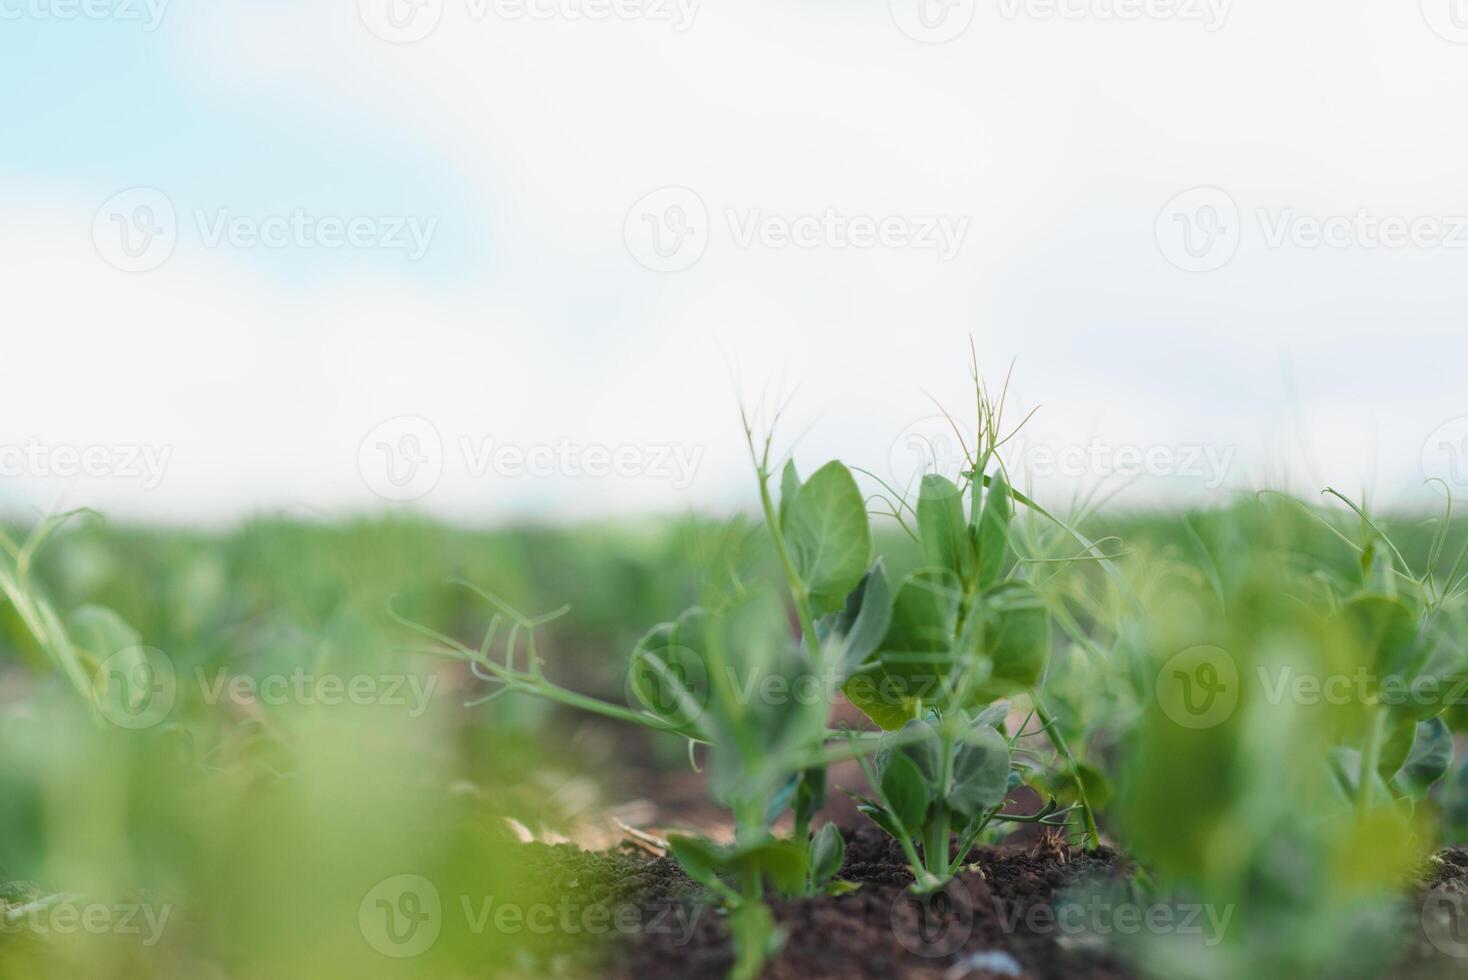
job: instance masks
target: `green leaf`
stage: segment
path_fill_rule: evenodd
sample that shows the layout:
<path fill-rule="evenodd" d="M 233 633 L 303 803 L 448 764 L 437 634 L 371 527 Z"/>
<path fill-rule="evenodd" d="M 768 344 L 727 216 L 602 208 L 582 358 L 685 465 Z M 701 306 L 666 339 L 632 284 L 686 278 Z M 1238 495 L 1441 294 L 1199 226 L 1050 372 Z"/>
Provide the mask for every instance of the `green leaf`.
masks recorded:
<path fill-rule="evenodd" d="M 1386 735 L 1379 750 L 1377 771 L 1381 778 L 1390 782 L 1393 777 L 1406 762 L 1412 750 L 1417 734 L 1417 723 L 1410 717 L 1393 715 L 1387 721 Z"/>
<path fill-rule="evenodd" d="M 700 734 L 697 724 L 708 701 L 708 677 L 702 653 L 689 644 L 702 645 L 704 641 L 694 623 L 703 616 L 703 610 L 693 609 L 675 624 L 662 624 L 647 632 L 634 650 L 629 668 L 628 689 L 645 709 L 668 725 L 669 729 L 691 735 Z"/>
<path fill-rule="evenodd" d="M 670 835 L 668 839 L 669 847 L 679 865 L 691 879 L 721 894 L 728 894 L 731 889 L 719 878 L 720 872 L 727 872 L 728 862 L 721 849 L 707 841 L 694 837 Z"/>
<path fill-rule="evenodd" d="M 105 660 L 118 652 L 141 645 L 141 634 L 110 608 L 94 605 L 78 607 L 67 617 L 69 630 L 77 645 L 91 654 L 99 661 Z"/>
<path fill-rule="evenodd" d="M 1002 580 L 1011 566 L 1009 532 L 1013 509 L 1009 486 L 1002 470 L 998 470 L 991 477 L 977 531 L 978 571 L 978 583 L 981 588 L 988 588 Z"/>
<path fill-rule="evenodd" d="M 842 637 L 844 642 L 841 677 L 843 682 L 877 650 L 889 626 L 892 614 L 892 597 L 882 558 L 878 558 L 856 589 L 848 595 L 844 609 L 834 616 L 830 632 Z"/>
<path fill-rule="evenodd" d="M 962 646 L 965 651 L 987 658 L 992 667 L 989 679 L 975 687 L 969 706 L 987 705 L 991 701 L 1037 688 L 1043 676 L 1049 659 L 1051 640 L 1050 616 L 1042 598 L 1030 585 L 1012 580 L 992 588 L 980 597 L 980 601 L 966 623 Z"/>
<path fill-rule="evenodd" d="M 1398 774 L 1399 779 L 1411 795 L 1419 799 L 1425 798 L 1432 785 L 1442 778 L 1452 764 L 1454 753 L 1454 742 L 1452 733 L 1442 718 L 1433 718 L 1417 725 L 1411 752 Z"/>
<path fill-rule="evenodd" d="M 765 961 L 778 952 L 784 937 L 777 927 L 771 911 L 762 901 L 751 900 L 739 904 L 730 910 L 728 918 L 730 931 L 735 949 L 735 963 L 729 974 L 730 980 L 757 980 Z"/>
<path fill-rule="evenodd" d="M 985 726 L 997 729 L 1004 723 L 1008 715 L 1010 704 L 1006 701 L 998 701 L 985 708 L 974 718 L 973 723 L 975 727 Z"/>
<path fill-rule="evenodd" d="M 931 795 L 925 778 L 917 765 L 904 753 L 898 752 L 890 755 L 881 776 L 881 792 L 894 818 L 909 835 L 916 835 L 923 826 L 931 801 Z"/>
<path fill-rule="evenodd" d="M 801 484 L 794 461 L 792 459 L 787 461 L 782 471 L 778 515 L 783 529 L 787 510 L 800 488 Z"/>
<path fill-rule="evenodd" d="M 980 727 L 967 733 L 957 746 L 953 762 L 952 784 L 946 800 L 950 808 L 971 820 L 980 813 L 1000 805 L 1009 791 L 1010 755 L 1008 742 L 994 728 Z"/>
<path fill-rule="evenodd" d="M 801 782 L 802 774 L 796 774 L 789 777 L 776 793 L 772 796 L 765 810 L 765 824 L 772 825 L 794 801 Z"/>
<path fill-rule="evenodd" d="M 764 879 L 786 894 L 798 894 L 805 889 L 808 866 L 807 847 L 805 842 L 769 839 L 750 844 L 737 846 L 728 853 L 727 864 L 731 872 L 742 877 L 744 873 L 757 868 Z"/>
<path fill-rule="evenodd" d="M 1404 602 L 1396 598 L 1378 595 L 1363 595 L 1349 601 L 1333 616 L 1333 622 L 1343 635 L 1339 638 L 1356 657 L 1356 663 L 1375 675 L 1377 682 L 1386 677 L 1413 678 L 1428 656 L 1428 646 L 1420 641 L 1418 618 Z"/>
<path fill-rule="evenodd" d="M 822 766 L 803 770 L 797 777 L 794 804 L 797 821 L 806 822 L 825 804 L 827 793 L 827 772 Z"/>
<path fill-rule="evenodd" d="M 826 823 L 812 840 L 810 864 L 812 882 L 817 885 L 821 885 L 833 877 L 840 871 L 844 861 L 845 845 L 844 838 L 834 823 Z"/>
<path fill-rule="evenodd" d="M 973 545 L 964 516 L 961 493 L 958 487 L 945 477 L 937 474 L 930 474 L 922 478 L 919 499 L 916 510 L 919 535 L 925 557 L 930 565 L 950 570 L 965 580 L 970 576 L 974 564 Z"/>
<path fill-rule="evenodd" d="M 1085 762 L 1078 762 L 1071 774 L 1072 778 L 1078 777 L 1085 789 L 1086 797 L 1092 807 L 1099 809 L 1107 806 L 1113 794 L 1111 783 L 1100 768 Z M 1062 782 L 1060 789 L 1066 799 L 1076 798 L 1073 782 L 1068 779 Z"/>
<path fill-rule="evenodd" d="M 1406 714 L 1419 722 L 1437 715 L 1452 706 L 1450 700 L 1468 665 L 1468 659 L 1460 642 L 1454 634 L 1443 628 L 1430 627 L 1424 633 L 1420 642 L 1427 650 L 1413 677 L 1408 679 L 1409 690 L 1399 703 L 1390 705 L 1394 714 Z"/>
<path fill-rule="evenodd" d="M 892 820 L 890 814 L 878 803 L 858 797 L 862 801 L 857 807 L 858 811 L 866 815 L 889 836 L 895 839 L 901 838 L 905 835 Z"/>
<path fill-rule="evenodd" d="M 863 497 L 849 470 L 839 462 L 833 461 L 820 468 L 796 492 L 782 518 L 783 530 L 797 573 L 808 589 L 814 614 L 820 615 L 840 609 L 846 597 L 861 581 L 871 560 L 872 544 L 870 527 Z"/>
<path fill-rule="evenodd" d="M 942 746 L 938 730 L 928 719 L 911 719 L 900 730 L 883 738 L 883 745 L 876 758 L 876 769 L 879 774 L 883 773 L 892 755 L 898 753 L 906 755 L 916 766 L 929 786 L 936 786 L 940 778 L 942 769 Z"/>
<path fill-rule="evenodd" d="M 1344 746 L 1333 746 L 1328 753 L 1328 765 L 1335 779 L 1337 787 L 1345 800 L 1353 801 L 1357 798 L 1361 763 L 1361 753 L 1356 749 Z M 1370 784 L 1369 791 L 1372 805 L 1383 805 L 1391 803 L 1393 798 L 1386 783 L 1373 771 L 1370 775 Z"/>
<path fill-rule="evenodd" d="M 940 695 L 943 682 L 954 664 L 953 643 L 962 598 L 961 587 L 954 573 L 936 568 L 912 573 L 900 585 L 894 601 L 888 626 L 875 659 L 875 668 L 856 673 L 842 688 L 848 699 L 881 727 L 889 731 L 899 728 L 917 716 L 922 705 Z"/>

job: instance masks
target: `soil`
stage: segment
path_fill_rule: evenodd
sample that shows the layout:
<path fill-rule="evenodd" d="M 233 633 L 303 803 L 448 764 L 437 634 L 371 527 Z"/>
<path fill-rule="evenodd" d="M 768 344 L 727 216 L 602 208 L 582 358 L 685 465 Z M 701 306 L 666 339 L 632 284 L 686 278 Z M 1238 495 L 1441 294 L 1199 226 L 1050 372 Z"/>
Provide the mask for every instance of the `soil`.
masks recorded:
<path fill-rule="evenodd" d="M 1468 902 L 1468 847 L 1453 847 L 1440 852 L 1432 858 L 1420 884 L 1409 893 L 1404 931 L 1408 937 L 1406 950 L 1393 968 L 1393 975 L 1402 978 L 1442 980 L 1451 977 L 1468 977 Z"/>
<path fill-rule="evenodd" d="M 771 908 L 786 937 L 780 952 L 768 962 L 762 980 L 896 978 L 903 980 L 978 980 L 985 978 L 1100 980 L 1141 976 L 1106 945 L 1072 939 L 1048 917 L 1053 903 L 1066 889 L 1123 884 L 1131 877 L 1134 865 L 1109 847 L 1086 853 L 1070 848 L 1058 837 L 975 849 L 971 865 L 946 892 L 923 901 L 908 890 L 912 880 L 897 846 L 875 827 L 846 831 L 847 855 L 840 877 L 861 887 L 843 896 L 771 901 Z M 541 883 L 541 900 L 623 910 L 622 925 L 599 932 L 603 941 L 569 947 L 565 935 L 542 937 L 542 947 L 525 951 L 518 963 L 532 975 L 602 976 L 624 980 L 724 980 L 733 962 L 726 919 L 670 858 L 653 856 L 629 844 L 611 851 L 586 852 L 573 845 L 526 844 L 515 849 L 519 869 Z M 1407 948 L 1382 975 L 1403 978 L 1468 977 L 1468 848 L 1452 848 L 1435 855 L 1417 883 L 1405 889 L 1402 926 Z"/>
<path fill-rule="evenodd" d="M 766 965 L 765 980 L 792 978 L 915 978 L 1060 977 L 1094 980 L 1137 976 L 1102 948 L 1071 946 L 1043 918 L 1059 891 L 1087 880 L 1111 881 L 1128 875 L 1128 863 L 1109 848 L 1088 853 L 1070 849 L 1059 838 L 975 849 L 970 866 L 945 892 L 922 900 L 907 889 L 913 880 L 895 843 L 875 827 L 848 832 L 846 858 L 840 877 L 862 887 L 844 896 L 771 901 L 771 910 L 787 936 L 780 952 Z M 602 942 L 571 954 L 558 949 L 557 970 L 578 967 L 625 980 L 664 978 L 723 980 L 733 963 L 726 920 L 669 857 L 657 858 L 629 849 L 592 854 L 568 845 L 525 845 L 521 857 L 547 889 L 569 897 L 570 903 L 639 909 L 638 927 L 618 930 L 611 948 Z"/>

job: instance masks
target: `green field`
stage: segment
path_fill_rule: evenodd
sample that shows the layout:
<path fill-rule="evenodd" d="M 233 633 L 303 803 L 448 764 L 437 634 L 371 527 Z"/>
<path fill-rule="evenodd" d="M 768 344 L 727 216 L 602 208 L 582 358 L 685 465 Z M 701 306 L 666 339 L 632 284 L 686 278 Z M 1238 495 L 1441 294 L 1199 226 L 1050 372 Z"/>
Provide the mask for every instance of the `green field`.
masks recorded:
<path fill-rule="evenodd" d="M 9 529 L 0 635 L 0 962 L 0 977 L 253 977 L 468 976 L 565 967 L 566 950 L 543 938 L 445 933 L 425 956 L 386 958 L 364 938 L 358 911 L 377 884 L 408 872 L 433 879 L 447 895 L 531 895 L 537 883 L 516 866 L 507 816 L 541 834 L 568 827 L 579 815 L 555 789 L 566 778 L 596 786 L 592 809 L 628 799 L 621 765 L 687 770 L 686 739 L 668 732 L 634 743 L 645 758 L 593 758 L 570 748 L 581 714 L 565 703 L 515 693 L 475 706 L 493 687 L 454 662 L 424 653 L 422 626 L 474 650 L 499 607 L 533 618 L 569 605 L 564 616 L 531 630 L 547 677 L 562 689 L 635 713 L 625 680 L 632 652 L 648 628 L 716 595 L 732 575 L 746 594 L 779 599 L 780 562 L 759 520 L 646 520 L 618 525 L 474 530 L 408 517 L 321 525 L 263 518 L 223 532 L 119 526 L 85 513 L 53 526 L 34 552 L 21 545 L 37 526 Z M 1022 780 L 1053 800 L 1076 846 L 1087 844 L 1081 789 L 1106 839 L 1139 859 L 1158 895 L 1236 905 L 1229 933 L 1202 945 L 1171 935 L 1127 947 L 1155 976 L 1340 975 L 1383 968 L 1403 932 L 1403 882 L 1432 850 L 1468 832 L 1468 789 L 1450 753 L 1465 716 L 1447 680 L 1427 706 L 1395 706 L 1377 678 L 1316 698 L 1297 678 L 1399 669 L 1410 677 L 1456 678 L 1463 668 L 1459 553 L 1468 528 L 1438 517 L 1365 520 L 1335 498 L 1306 503 L 1264 494 L 1227 501 L 1211 512 L 1094 514 L 1066 527 L 1018 507 L 1009 535 L 1017 561 L 1009 574 L 1034 590 L 1054 624 L 1038 689 L 1074 759 L 1069 763 L 1040 738 Z M 1192 649 L 1221 650 L 1235 671 L 1229 711 L 1200 728 L 1179 723 L 1157 680 Z M 1425 654 L 1384 652 L 1376 618 L 1357 629 L 1342 613 L 1361 594 L 1402 605 L 1410 626 L 1434 631 Z M 874 545 L 894 582 L 929 563 L 925 551 L 892 520 L 876 519 Z M 166 687 L 167 705 L 134 696 Z M 488 649 L 503 657 L 505 630 Z"/>

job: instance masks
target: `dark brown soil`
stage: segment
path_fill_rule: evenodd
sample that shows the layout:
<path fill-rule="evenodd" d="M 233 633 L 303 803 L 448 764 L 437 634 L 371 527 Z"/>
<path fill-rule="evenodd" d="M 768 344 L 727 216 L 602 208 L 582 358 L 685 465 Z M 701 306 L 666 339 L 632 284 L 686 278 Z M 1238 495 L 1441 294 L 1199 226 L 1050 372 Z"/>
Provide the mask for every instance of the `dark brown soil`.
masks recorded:
<path fill-rule="evenodd" d="M 894 842 L 872 826 L 850 832 L 841 878 L 862 886 L 844 896 L 771 901 L 771 909 L 787 938 L 765 969 L 764 980 L 804 978 L 900 978 L 954 980 L 989 978 L 1092 980 L 1141 976 L 1103 943 L 1077 941 L 1055 926 L 1049 911 L 1067 889 L 1127 882 L 1132 874 L 1131 864 L 1108 847 L 1089 854 L 1069 848 L 1057 837 L 976 849 L 972 866 L 944 893 L 924 900 L 908 891 L 912 879 Z M 564 934 L 537 937 L 518 960 L 534 974 L 603 976 L 626 980 L 723 980 L 732 964 L 727 920 L 670 858 L 655 858 L 628 845 L 611 852 L 590 853 L 570 845 L 529 844 L 516 848 L 517 877 L 538 883 L 535 899 L 582 909 L 595 906 L 623 911 L 619 929 L 589 930 L 572 944 Z M 1396 962 L 1380 975 L 1401 978 L 1468 977 L 1468 848 L 1451 848 L 1438 853 L 1424 869 L 1417 885 L 1405 888 L 1401 924 L 1404 946 Z"/>
<path fill-rule="evenodd" d="M 816 977 L 863 978 L 1116 978 L 1136 976 L 1102 948 L 1068 948 L 1043 916 L 1060 890 L 1086 879 L 1111 879 L 1126 874 L 1126 864 L 1109 848 L 1090 853 L 1072 850 L 1056 839 L 976 850 L 971 858 L 976 868 L 965 872 L 943 893 L 923 899 L 907 890 L 912 881 L 896 844 L 874 827 L 847 833 L 848 847 L 841 877 L 862 886 L 846 896 L 771 901 L 772 910 L 787 939 L 765 970 L 767 980 Z M 639 908 L 639 929 L 623 929 L 575 955 L 581 966 L 607 976 L 637 980 L 664 978 L 723 980 L 733 962 L 726 920 L 669 858 L 651 858 L 628 850 L 592 855 L 570 846 L 526 845 L 523 856 L 526 870 L 574 903 Z M 566 968 L 564 947 L 557 954 L 559 968 Z"/>
<path fill-rule="evenodd" d="M 1422 875 L 1422 884 L 1410 894 L 1404 913 L 1405 951 L 1392 970 L 1392 976 L 1414 980 L 1441 980 L 1452 977 L 1468 977 L 1468 848 L 1453 846 L 1434 856 Z"/>

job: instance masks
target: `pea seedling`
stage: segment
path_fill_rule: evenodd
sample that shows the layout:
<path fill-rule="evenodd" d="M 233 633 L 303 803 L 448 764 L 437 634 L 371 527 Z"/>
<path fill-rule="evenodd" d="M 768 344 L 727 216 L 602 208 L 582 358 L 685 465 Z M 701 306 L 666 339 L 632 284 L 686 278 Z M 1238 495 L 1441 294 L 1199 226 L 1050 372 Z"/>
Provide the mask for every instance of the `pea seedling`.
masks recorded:
<path fill-rule="evenodd" d="M 535 631 L 565 611 L 538 618 L 523 617 L 493 595 L 480 592 L 498 610 L 478 651 L 399 616 L 398 621 L 435 641 L 426 652 L 468 660 L 476 676 L 500 686 L 485 701 L 514 690 L 684 737 L 707 750 L 712 794 L 733 813 L 735 840 L 726 846 L 690 836 L 670 836 L 670 850 L 688 875 L 721 897 L 728 909 L 736 954 L 735 977 L 753 978 L 780 939 L 763 897 L 767 885 L 785 894 L 837 893 L 850 887 L 835 879 L 843 861 L 844 839 L 832 825 L 810 834 L 811 819 L 826 798 L 826 766 L 836 759 L 876 752 L 878 739 L 831 732 L 826 726 L 835 689 L 848 678 L 845 645 L 835 641 L 835 625 L 881 634 L 867 619 L 878 614 L 879 602 L 849 623 L 841 620 L 854 591 L 873 582 L 871 532 L 864 499 L 850 471 L 838 462 L 827 463 L 802 482 L 792 461 L 783 470 L 778 505 L 772 491 L 771 436 L 758 446 L 747 416 L 744 430 L 757 477 L 761 510 L 801 630 L 792 639 L 784 604 L 772 591 L 749 588 L 734 574 L 730 587 L 671 622 L 654 627 L 638 644 L 631 659 L 628 688 L 637 704 L 623 707 L 569 691 L 546 678 L 534 643 Z M 502 616 L 512 623 L 503 661 L 489 655 Z M 772 828 L 787 809 L 794 812 L 794 836 L 779 839 Z M 516 643 L 523 635 L 528 649 L 523 667 L 516 656 Z M 795 696 L 798 691 L 818 691 L 818 696 Z"/>
<path fill-rule="evenodd" d="M 1354 803 L 1361 818 L 1374 805 L 1395 800 L 1407 807 L 1424 796 L 1452 765 L 1454 738 L 1440 714 L 1468 689 L 1460 674 L 1468 658 L 1455 636 L 1461 633 L 1454 618 L 1463 594 L 1461 573 L 1468 551 L 1466 545 L 1441 587 L 1434 575 L 1451 527 L 1452 495 L 1421 574 L 1415 574 L 1392 540 L 1362 507 L 1331 488 L 1324 492 L 1344 502 L 1360 519 L 1358 539 L 1354 542 L 1327 523 L 1327 527 L 1357 553 L 1360 582 L 1342 599 L 1332 590 L 1329 623 L 1334 639 L 1371 681 L 1364 697 L 1359 735 L 1334 750 L 1331 763 L 1339 788 Z"/>
<path fill-rule="evenodd" d="M 1066 812 L 1049 805 L 1042 814 L 1025 818 L 1003 817 L 999 810 L 1018 777 L 1012 768 L 1013 740 L 1000 734 L 1006 710 L 1000 698 L 1028 694 L 1046 731 L 1074 768 L 1074 759 L 1037 696 L 1051 649 L 1050 615 L 1040 594 L 1021 577 L 1009 534 L 1016 500 L 1028 500 L 1011 489 L 996 453 L 1009 437 L 1001 435 L 1002 411 L 978 386 L 979 442 L 972 453 L 964 446 L 968 464 L 961 487 L 940 474 L 924 475 L 915 508 L 897 501 L 892 512 L 912 533 L 903 514 L 910 510 L 926 564 L 899 583 L 886 614 L 869 614 L 868 605 L 885 602 L 888 590 L 880 565 L 853 597 L 860 607 L 852 612 L 846 652 L 853 669 L 843 688 L 849 700 L 886 731 L 899 733 L 866 770 L 877 798 L 862 801 L 862 810 L 900 842 L 922 891 L 938 889 L 952 877 L 987 827 L 997 819 L 1062 820 Z M 1094 819 L 1077 780 L 1089 841 L 1097 840 Z M 958 857 L 949 858 L 952 832 L 959 832 Z M 881 629 L 856 629 L 863 617 Z"/>

